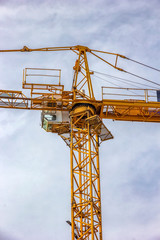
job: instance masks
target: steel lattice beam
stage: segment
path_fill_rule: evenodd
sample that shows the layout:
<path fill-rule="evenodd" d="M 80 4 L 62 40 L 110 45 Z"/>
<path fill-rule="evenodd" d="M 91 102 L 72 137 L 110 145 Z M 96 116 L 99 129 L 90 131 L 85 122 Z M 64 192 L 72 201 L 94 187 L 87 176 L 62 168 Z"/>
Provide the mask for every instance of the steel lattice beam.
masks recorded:
<path fill-rule="evenodd" d="M 77 118 L 71 117 L 71 141 L 70 145 L 71 157 L 71 212 L 72 234 L 72 240 L 76 239 L 97 240 L 102 240 L 101 208 L 100 187 L 99 159 L 99 151 L 98 136 L 92 127 L 89 121 L 84 124 L 83 128 L 77 127 L 78 123 Z M 79 122 L 81 119 L 79 116 Z"/>

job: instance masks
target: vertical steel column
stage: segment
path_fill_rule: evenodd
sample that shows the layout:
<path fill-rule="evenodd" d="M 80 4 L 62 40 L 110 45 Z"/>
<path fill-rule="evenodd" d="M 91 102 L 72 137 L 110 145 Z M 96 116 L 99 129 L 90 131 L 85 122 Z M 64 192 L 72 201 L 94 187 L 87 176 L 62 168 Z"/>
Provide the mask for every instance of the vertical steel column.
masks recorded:
<path fill-rule="evenodd" d="M 72 236 L 72 240 L 76 239 L 74 237 L 74 208 L 73 210 L 74 202 L 74 195 L 73 191 L 74 191 L 73 174 L 73 133 L 72 128 L 73 130 L 72 120 L 71 122 L 71 135 L 70 150 L 70 162 L 71 172 L 70 170 L 71 174 L 71 225 L 72 223 L 71 227 L 72 231 L 71 230 L 72 235 L 70 236 Z"/>
<path fill-rule="evenodd" d="M 101 212 L 100 186 L 99 165 L 99 154 L 98 135 L 94 131 L 89 121 L 82 120 L 82 116 L 77 117 L 71 116 L 71 140 L 70 144 L 71 158 L 71 212 L 72 234 L 72 240 L 78 239 L 85 240 L 102 240 Z"/>
<path fill-rule="evenodd" d="M 73 97 L 74 101 L 76 99 L 78 95 L 88 96 L 87 98 L 94 100 L 95 99 L 93 90 L 89 67 L 87 57 L 86 49 L 84 47 L 80 47 L 77 53 L 78 55 L 78 57 L 73 68 L 75 72 L 74 71 L 73 86 L 72 84 Z M 81 94 L 83 93 L 80 91 L 85 90 L 86 92 L 85 94 Z"/>
<path fill-rule="evenodd" d="M 96 156 L 97 160 L 96 158 L 97 168 L 97 173 L 99 177 L 97 179 L 97 184 L 98 196 L 99 200 L 98 205 L 100 213 L 101 213 L 101 197 L 100 182 L 100 170 L 99 155 L 99 139 L 97 134 L 96 136 L 96 148 L 97 154 Z M 99 219 L 100 223 L 99 228 L 99 239 L 102 240 L 102 216 L 103 215 L 99 214 Z"/>

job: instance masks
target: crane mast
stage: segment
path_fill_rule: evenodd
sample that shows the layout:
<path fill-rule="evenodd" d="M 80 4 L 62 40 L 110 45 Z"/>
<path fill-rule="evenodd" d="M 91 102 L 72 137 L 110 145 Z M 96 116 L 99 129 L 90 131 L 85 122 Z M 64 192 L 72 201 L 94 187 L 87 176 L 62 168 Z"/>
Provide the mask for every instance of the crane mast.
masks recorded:
<path fill-rule="evenodd" d="M 72 240 L 76 238 L 79 239 L 95 240 L 97 239 L 102 240 L 102 228 L 101 205 L 100 180 L 99 157 L 99 134 L 102 133 L 102 122 L 96 113 L 96 108 L 92 102 L 94 97 L 89 68 L 85 48 L 80 48 L 74 68 L 73 95 L 73 100 L 79 99 L 80 100 L 73 105 L 70 114 L 70 129 L 71 133 L 70 140 L 70 156 L 71 164 L 70 162 L 71 172 L 71 216 L 72 236 Z M 103 134 L 105 136 L 106 140 L 112 138 L 111 134 L 103 124 L 104 129 Z M 87 88 L 87 95 L 81 91 L 86 84 Z M 84 102 L 84 98 L 87 100 Z"/>
<path fill-rule="evenodd" d="M 99 157 L 98 134 L 92 130 L 90 121 L 89 120 L 85 123 L 81 123 L 81 116 L 85 117 L 87 121 L 91 112 L 85 111 L 78 116 L 71 115 L 71 142 L 70 146 L 71 168 L 71 211 L 72 233 L 72 239 L 75 239 L 75 235 L 79 239 L 102 239 L 101 209 L 100 188 L 99 162 Z"/>
<path fill-rule="evenodd" d="M 102 240 L 102 224 L 101 201 L 100 174 L 99 151 L 99 147 L 102 142 L 113 138 L 112 134 L 106 127 L 101 119 L 109 119 L 125 121 L 129 121 L 160 122 L 160 103 L 155 101 L 148 101 L 148 97 L 143 100 L 123 100 L 109 99 L 105 98 L 102 90 L 102 100 L 95 100 L 91 78 L 92 73 L 89 68 L 87 57 L 88 52 L 116 69 L 120 71 L 125 71 L 117 66 L 117 62 L 119 57 L 128 59 L 122 55 L 99 51 L 90 49 L 87 47 L 79 46 L 49 48 L 29 49 L 26 45 L 23 49 L 13 50 L 0 50 L 0 52 L 13 52 L 17 51 L 21 52 L 42 51 L 71 51 L 77 54 L 77 59 L 73 68 L 74 72 L 72 87 L 72 91 L 65 91 L 64 86 L 60 82 L 61 71 L 54 69 L 46 69 L 57 73 L 45 76 L 54 76 L 58 77 L 58 83 L 51 84 L 33 83 L 27 80 L 29 76 L 44 76 L 44 74 L 29 74 L 28 71 L 44 71 L 45 69 L 40 69 L 26 68 L 23 73 L 23 78 L 22 87 L 25 89 L 30 89 L 30 97 L 26 97 L 21 91 L 0 90 L 0 108 L 24 109 L 33 110 L 41 110 L 42 128 L 48 132 L 57 133 L 65 142 L 70 149 L 70 165 L 71 187 L 71 239 L 88 240 Z M 110 63 L 98 56 L 98 52 L 115 55 L 116 59 L 114 64 Z"/>

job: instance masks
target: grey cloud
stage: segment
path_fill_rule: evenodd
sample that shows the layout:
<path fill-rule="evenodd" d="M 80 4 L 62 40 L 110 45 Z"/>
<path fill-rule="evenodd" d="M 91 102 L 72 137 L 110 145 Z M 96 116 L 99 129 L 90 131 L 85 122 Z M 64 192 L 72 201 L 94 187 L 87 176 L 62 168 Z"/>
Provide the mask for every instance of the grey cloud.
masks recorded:
<path fill-rule="evenodd" d="M 0 232 L 0 240 L 19 240 L 10 235 L 6 234 Z"/>
<path fill-rule="evenodd" d="M 147 239 L 150 240 L 160 240 L 160 236 L 156 236 L 158 237 L 154 237 Z"/>
<path fill-rule="evenodd" d="M 1 197 L 0 214 L 4 221 L 0 220 L 2 229 L 21 240 L 70 239 L 70 230 L 64 221 L 70 219 L 70 199 L 69 150 L 57 136 L 44 132 L 39 126 L 40 112 L 29 112 L 5 110 L 0 109 L 0 150 L 1 154 L 0 161 L 0 187 Z M 75 1 L 37 1 L 10 1 L 1 1 L 0 10 L 0 49 L 15 48 L 21 48 L 25 45 L 31 47 L 60 46 L 81 44 L 98 49 L 116 52 L 145 61 L 149 64 L 159 67 L 159 1 L 153 1 L 130 1 Z M 159 124 L 121 123 L 105 121 L 106 126 L 114 133 L 114 141 L 103 143 L 100 149 L 102 194 L 103 224 L 104 239 L 117 240 L 120 235 L 122 239 L 129 240 L 134 238 L 138 240 L 152 238 L 159 235 L 159 222 L 160 218 L 159 199 L 159 178 L 158 174 L 159 166 Z M 27 67 L 41 66 L 62 68 L 62 79 L 66 90 L 70 90 L 72 79 L 72 72 L 75 56 L 69 53 L 29 53 L 20 53 L 16 54 L 0 54 L 0 69 L 1 79 L 0 88 L 21 90 L 22 68 Z M 107 73 L 116 74 L 112 69 L 94 59 L 95 68 Z M 100 92 L 100 86 L 107 84 L 95 79 L 95 90 Z M 125 61 L 125 69 L 130 64 Z M 148 152 L 156 151 L 153 155 Z M 121 73 L 116 73 L 119 77 Z"/>

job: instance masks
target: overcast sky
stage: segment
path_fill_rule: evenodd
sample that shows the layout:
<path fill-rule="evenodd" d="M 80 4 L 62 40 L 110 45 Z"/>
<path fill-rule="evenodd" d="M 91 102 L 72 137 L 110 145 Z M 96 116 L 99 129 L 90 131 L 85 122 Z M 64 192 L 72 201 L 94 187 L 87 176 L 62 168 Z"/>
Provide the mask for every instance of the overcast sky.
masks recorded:
<path fill-rule="evenodd" d="M 57 135 L 45 132 L 40 126 L 40 111 L 33 111 L 0 109 L 0 240 L 71 240 L 70 227 L 65 221 L 70 219 L 70 154 L 69 149 Z M 19 49 L 25 46 L 32 48 L 60 46 L 84 45 L 96 49 L 119 53 L 160 69 L 160 0 L 154 0 L 91 0 L 84 0 L 78 1 L 68 0 L 50 1 L 0 0 L 0 49 Z M 103 143 L 100 149 L 102 204 L 103 232 L 103 240 L 160 240 L 160 123 L 141 123 L 108 121 L 104 120 L 105 124 L 114 136 L 114 139 Z M 62 68 L 62 81 L 67 91 L 71 88 L 73 72 L 73 67 L 76 57 L 73 53 L 39 53 L 0 53 L 0 89 L 21 90 L 22 70 L 26 67 L 37 67 Z M 112 69 L 93 57 L 89 59 L 92 64 L 90 68 L 105 73 L 130 79 L 130 77 Z M 159 83 L 160 77 L 153 71 L 148 71 L 124 61 L 122 67 L 149 78 Z M 96 96 L 101 100 L 101 87 L 108 83 L 95 78 L 93 83 Z"/>

